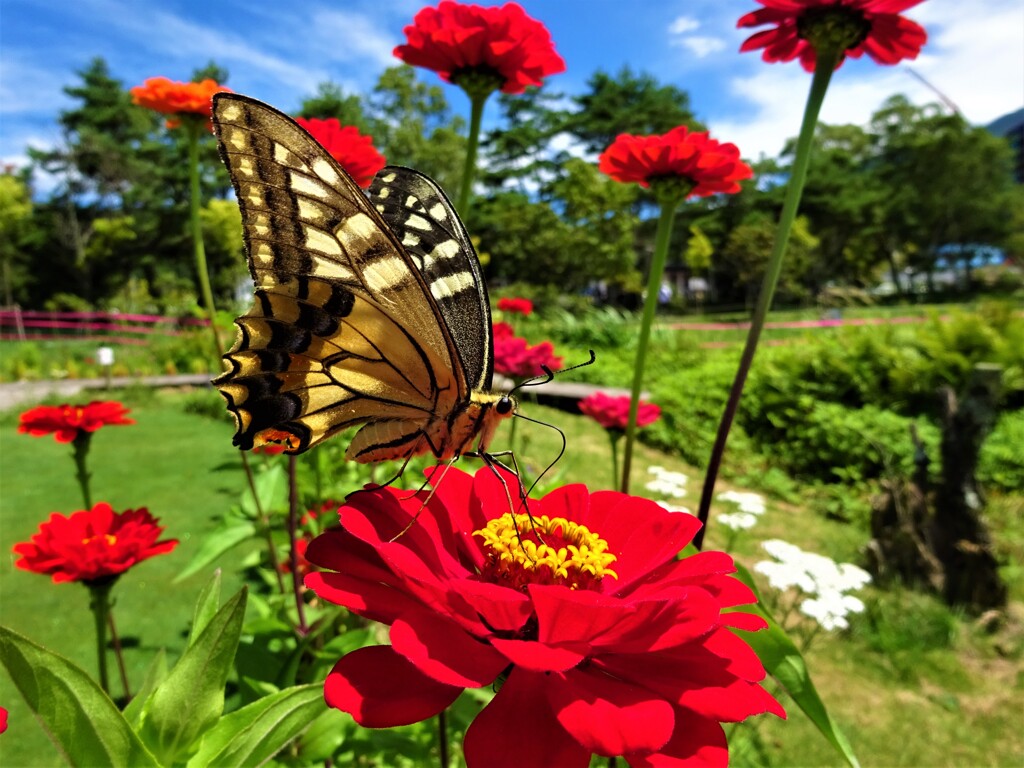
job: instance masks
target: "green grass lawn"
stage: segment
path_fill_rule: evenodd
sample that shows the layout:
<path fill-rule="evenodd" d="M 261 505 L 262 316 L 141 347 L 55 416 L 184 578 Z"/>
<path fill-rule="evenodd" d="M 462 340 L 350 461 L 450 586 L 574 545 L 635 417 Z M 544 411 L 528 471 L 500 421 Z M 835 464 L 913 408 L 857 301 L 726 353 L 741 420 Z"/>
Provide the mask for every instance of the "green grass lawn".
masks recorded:
<path fill-rule="evenodd" d="M 807 655 L 811 671 L 825 701 L 865 766 L 1020 766 L 1024 755 L 1024 676 L 1021 666 L 1022 604 L 1014 603 L 1006 625 L 991 637 L 929 597 L 869 588 L 862 592 L 872 618 L 859 618 L 847 634 L 819 634 Z M 157 649 L 167 647 L 172 659 L 181 651 L 194 600 L 209 572 L 172 584 L 220 513 L 234 502 L 243 482 L 239 470 L 222 466 L 234 460 L 229 423 L 184 412 L 181 394 L 147 395 L 134 392 L 123 395 L 138 423 L 130 427 L 107 427 L 95 435 L 91 457 L 94 496 L 121 509 L 145 506 L 167 526 L 166 535 L 182 540 L 173 554 L 153 558 L 132 570 L 114 588 L 119 629 L 127 644 L 129 676 L 136 687 Z M 51 511 L 69 512 L 81 507 L 68 446 L 16 433 L 16 412 L 0 416 L 0 547 L 7 553 L 15 542 L 26 540 Z M 53 585 L 47 578 L 14 569 L 12 554 L 0 561 L 0 611 L 3 623 L 93 671 L 96 665 L 92 622 L 86 590 L 75 584 Z M 772 500 L 757 527 L 736 537 L 731 551 L 748 566 L 763 558 L 758 543 L 773 536 L 844 561 L 857 562 L 866 536 L 852 525 L 830 520 L 803 507 Z M 770 718 L 740 727 L 745 742 L 761 746 L 735 755 L 734 765 L 819 766 L 840 764 L 839 758 L 791 703 L 784 701 L 791 716 L 787 723 Z M 592 421 L 525 402 L 525 414 L 565 429 L 570 448 L 552 472 L 558 483 L 585 482 L 593 489 L 609 487 L 612 481 L 606 436 Z M 10 730 L 0 738 L 0 764 L 7 766 L 51 766 L 60 760 L 5 675 L 0 674 L 0 702 L 11 711 Z M 546 467 L 558 454 L 561 440 L 555 431 L 521 421 L 517 427 L 517 455 L 530 472 Z M 639 445 L 634 465 L 634 493 L 642 495 L 653 463 L 690 476 L 688 497 L 674 502 L 694 509 L 700 490 L 700 473 L 674 458 Z M 223 557 L 226 596 L 240 585 L 242 550 Z M 727 530 L 711 525 L 707 546 L 720 548 L 728 542 Z M 1002 518 L 1019 542 L 1020 515 Z M 501 451 L 509 436 L 504 425 L 493 446 Z"/>

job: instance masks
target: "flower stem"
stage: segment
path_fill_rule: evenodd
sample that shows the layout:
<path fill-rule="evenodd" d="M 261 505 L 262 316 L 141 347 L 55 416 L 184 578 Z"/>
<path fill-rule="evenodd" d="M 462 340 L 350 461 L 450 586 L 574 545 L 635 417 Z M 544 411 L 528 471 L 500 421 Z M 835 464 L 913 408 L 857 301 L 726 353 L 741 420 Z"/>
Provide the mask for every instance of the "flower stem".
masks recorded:
<path fill-rule="evenodd" d="M 482 95 L 471 95 L 471 112 L 469 133 L 457 209 L 459 214 L 464 217 L 468 211 L 476 167 L 476 161 L 480 130 L 484 105 L 489 94 Z"/>
<path fill-rule="evenodd" d="M 205 252 L 200 216 L 201 202 L 199 167 L 199 136 L 204 124 L 198 121 L 190 120 L 184 122 L 187 128 L 189 163 L 190 201 L 190 221 L 193 237 L 194 253 L 198 278 L 218 360 L 223 356 L 224 352 L 216 324 L 215 309 Z"/>
<path fill-rule="evenodd" d="M 667 254 L 676 212 L 679 200 L 671 202 L 663 200 L 657 230 L 654 251 L 647 286 L 647 293 L 643 311 L 632 385 L 630 408 L 623 459 L 621 489 L 623 493 L 629 493 L 629 487 L 633 449 L 635 438 L 640 396 L 649 340 L 663 274 L 667 258 Z"/>
<path fill-rule="evenodd" d="M 614 486 L 619 477 L 618 464 L 618 454 L 617 447 L 618 441 L 622 436 L 621 432 L 616 433 L 611 431 L 607 431 L 609 438 L 611 450 L 612 470 L 612 486 Z"/>
<path fill-rule="evenodd" d="M 298 458 L 294 455 L 290 455 L 288 472 L 289 484 L 289 512 L 288 519 L 289 557 L 298 621 L 298 631 L 301 636 L 305 636 L 308 632 L 308 626 L 306 622 L 304 606 L 302 576 L 299 571 L 298 554 L 296 547 L 296 536 L 298 520 L 298 492 L 296 468 Z"/>
<path fill-rule="evenodd" d="M 122 646 L 117 632 L 112 610 L 108 610 L 107 621 L 116 660 L 121 680 L 125 703 L 131 700 L 131 695 Z"/>
<path fill-rule="evenodd" d="M 439 762 L 440 768 L 448 768 L 450 762 L 447 733 L 447 710 L 442 710 L 438 715 L 438 734 Z"/>
<path fill-rule="evenodd" d="M 707 526 L 715 484 L 730 431 L 780 275 L 783 259 L 806 179 L 815 128 L 819 114 L 838 54 L 819 51 L 815 70 L 804 114 L 785 198 L 769 263 L 766 271 L 736 375 L 718 428 L 703 487 L 698 516 L 702 524 L 693 541 L 695 548 L 701 549 Z"/>
<path fill-rule="evenodd" d="M 109 697 L 110 691 L 106 649 L 107 639 L 106 634 L 110 604 L 109 597 L 113 581 L 102 583 L 91 583 L 86 585 L 90 591 L 90 607 L 93 612 L 96 635 L 99 681 L 102 689 Z"/>
<path fill-rule="evenodd" d="M 286 594 L 285 587 L 278 557 L 272 534 L 270 518 L 264 513 L 258 493 L 253 472 L 246 451 L 240 451 L 243 468 L 252 496 L 258 519 L 264 531 L 267 547 L 270 566 L 274 572 L 278 587 L 282 594 Z"/>
<path fill-rule="evenodd" d="M 90 474 L 87 469 L 87 458 L 91 444 L 92 433 L 80 430 L 73 441 L 73 457 L 76 467 L 76 476 L 83 498 L 86 511 L 92 508 L 90 488 Z"/>

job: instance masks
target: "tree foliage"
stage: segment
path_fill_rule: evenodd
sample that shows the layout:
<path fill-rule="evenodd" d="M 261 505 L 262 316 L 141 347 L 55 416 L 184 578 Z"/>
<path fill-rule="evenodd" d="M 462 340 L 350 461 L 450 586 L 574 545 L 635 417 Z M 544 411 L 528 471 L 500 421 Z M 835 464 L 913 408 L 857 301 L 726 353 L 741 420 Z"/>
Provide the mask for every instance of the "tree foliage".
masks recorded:
<path fill-rule="evenodd" d="M 0 250 L 4 301 L 28 305 L 145 306 L 151 311 L 190 312 L 196 304 L 188 215 L 187 155 L 183 136 L 164 127 L 163 117 L 133 105 L 125 86 L 102 59 L 93 59 L 65 89 L 73 104 L 58 115 L 62 141 L 47 151 L 30 150 L 32 170 L 49 175 L 51 194 L 33 199 L 25 180 L 9 173 L 0 177 Z M 1013 182 L 1008 144 L 937 105 L 916 106 L 900 96 L 891 98 L 866 126 L 820 124 L 815 137 L 811 169 L 782 279 L 782 300 L 807 302 L 835 284 L 871 287 L 886 272 L 934 272 L 946 259 L 966 264 L 982 245 L 1004 246 L 1012 255 L 1023 252 L 1019 223 L 1024 217 L 1024 192 Z M 534 282 L 574 293 L 599 283 L 636 290 L 654 239 L 653 202 L 639 187 L 614 183 L 596 171 L 594 159 L 619 133 L 662 133 L 682 123 L 699 130 L 684 90 L 627 67 L 614 74 L 595 72 L 582 93 L 570 96 L 539 88 L 515 96 L 499 94 L 489 102 L 478 199 L 466 224 L 488 261 L 484 269 L 496 282 Z M 321 82 L 297 109 L 302 117 L 333 117 L 370 135 L 389 163 L 416 167 L 450 190 L 459 186 L 466 143 L 466 125 L 447 100 L 466 98 L 459 91 L 421 82 L 413 68 L 403 65 L 384 70 L 369 95 L 350 93 L 334 82 Z M 739 194 L 688 201 L 680 208 L 672 246 L 677 267 L 709 277 L 711 302 L 746 302 L 760 281 L 783 199 L 792 153 L 790 146 L 779 156 L 754 162 L 755 178 Z M 212 136 L 201 139 L 203 224 L 217 301 L 229 302 L 246 279 L 237 212 Z M 212 61 L 192 73 L 226 82 L 228 72 Z"/>

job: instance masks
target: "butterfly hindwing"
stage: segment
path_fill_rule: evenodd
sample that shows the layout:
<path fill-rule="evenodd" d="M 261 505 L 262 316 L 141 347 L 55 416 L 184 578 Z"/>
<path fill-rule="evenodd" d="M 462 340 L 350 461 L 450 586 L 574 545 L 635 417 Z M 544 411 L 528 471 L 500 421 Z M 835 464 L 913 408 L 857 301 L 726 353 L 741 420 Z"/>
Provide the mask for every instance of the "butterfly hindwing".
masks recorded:
<path fill-rule="evenodd" d="M 411 169 L 396 166 L 382 169 L 372 181 L 369 190 L 371 202 L 405 248 L 422 274 L 450 331 L 471 387 L 477 390 L 490 390 L 493 371 L 490 304 L 475 250 L 463 225 L 447 197 L 437 184 L 427 177 Z"/>
<path fill-rule="evenodd" d="M 420 265 L 435 264 L 428 252 L 420 253 L 418 265 L 395 233 L 406 233 L 393 213 L 389 224 L 336 162 L 290 118 L 262 103 L 234 94 L 219 94 L 214 101 L 214 121 L 223 158 L 230 171 L 242 214 L 245 245 L 257 293 L 250 311 L 236 321 L 241 333 L 235 347 L 224 357 L 231 368 L 216 381 L 237 421 L 236 444 L 245 449 L 266 441 L 283 441 L 291 453 L 299 453 L 342 429 L 365 423 L 349 452 L 363 462 L 440 448 L 423 442 L 431 426 L 446 419 L 470 401 L 470 389 L 484 377 L 473 355 L 472 377 L 468 377 L 457 346 L 468 334 L 463 328 L 455 339 L 435 296 L 444 277 L 469 272 L 477 286 L 481 285 L 473 251 L 452 258 L 453 273 L 436 267 L 421 274 Z M 428 242 L 445 251 L 453 235 L 461 250 L 469 241 L 446 199 L 442 221 L 425 218 Z M 420 187 L 415 171 L 398 175 L 433 205 L 432 183 Z M 489 337 L 478 329 L 475 346 L 489 351 Z"/>

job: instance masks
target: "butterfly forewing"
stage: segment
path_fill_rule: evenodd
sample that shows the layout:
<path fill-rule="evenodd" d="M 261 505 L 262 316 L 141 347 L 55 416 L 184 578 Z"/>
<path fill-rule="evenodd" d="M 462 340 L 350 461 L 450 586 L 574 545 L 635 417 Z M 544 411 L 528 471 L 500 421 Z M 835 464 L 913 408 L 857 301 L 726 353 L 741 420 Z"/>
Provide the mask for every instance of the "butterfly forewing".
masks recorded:
<path fill-rule="evenodd" d="M 470 401 L 470 387 L 483 377 L 475 363 L 470 380 L 435 297 L 443 277 L 470 271 L 478 284 L 479 272 L 471 253 L 452 262 L 470 260 L 449 274 L 438 268 L 423 274 L 393 231 L 350 178 L 327 153 L 287 116 L 255 100 L 223 93 L 215 99 L 214 120 L 223 158 L 231 174 L 242 214 L 245 243 L 256 291 L 253 307 L 237 321 L 241 335 L 225 358 L 231 368 L 216 381 L 237 420 L 236 442 L 242 449 L 277 438 L 295 454 L 342 429 L 368 423 L 349 449 L 366 461 L 426 451 L 423 439 L 428 426 Z M 429 241 L 435 250 L 452 237 L 428 218 Z M 460 224 L 451 232 L 468 244 Z M 434 263 L 433 257 L 419 253 L 421 264 Z M 448 204 L 445 217 L 458 221 Z"/>
<path fill-rule="evenodd" d="M 374 178 L 369 188 L 370 200 L 420 270 L 452 336 L 471 387 L 477 390 L 490 390 L 493 371 L 490 306 L 478 259 L 467 232 L 444 192 L 430 179 L 411 169 L 394 166 L 382 169 Z"/>

